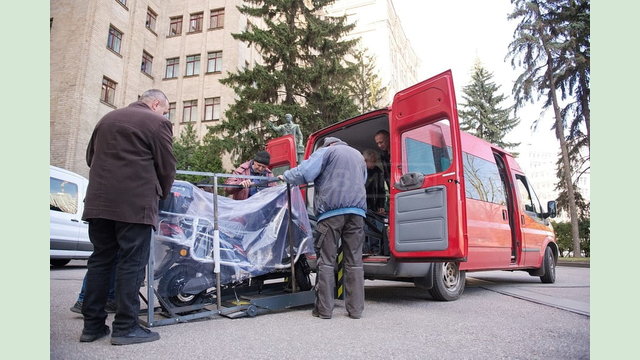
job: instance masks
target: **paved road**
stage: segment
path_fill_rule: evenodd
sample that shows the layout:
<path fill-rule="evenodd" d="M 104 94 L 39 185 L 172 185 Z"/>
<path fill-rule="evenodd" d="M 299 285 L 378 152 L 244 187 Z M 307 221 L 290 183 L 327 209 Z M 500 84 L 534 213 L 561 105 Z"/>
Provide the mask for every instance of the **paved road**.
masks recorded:
<path fill-rule="evenodd" d="M 382 281 L 366 281 L 366 304 L 364 317 L 359 320 L 348 319 L 343 304 L 339 302 L 331 321 L 311 317 L 309 307 L 241 319 L 216 318 L 153 328 L 161 334 L 161 340 L 153 343 L 117 347 L 110 345 L 108 337 L 92 343 L 78 343 L 83 319 L 67 309 L 74 303 L 86 269 L 83 262 L 75 261 L 63 269 L 51 269 L 50 351 L 51 359 L 211 359 L 285 359 L 341 357 L 347 359 L 434 359 L 589 359 L 590 338 L 589 295 L 589 268 L 557 267 L 558 277 L 556 284 L 541 284 L 538 279 L 521 272 L 482 272 L 469 274 L 464 295 L 456 302 L 439 302 L 431 300 L 427 292 L 415 288 L 412 284 Z"/>

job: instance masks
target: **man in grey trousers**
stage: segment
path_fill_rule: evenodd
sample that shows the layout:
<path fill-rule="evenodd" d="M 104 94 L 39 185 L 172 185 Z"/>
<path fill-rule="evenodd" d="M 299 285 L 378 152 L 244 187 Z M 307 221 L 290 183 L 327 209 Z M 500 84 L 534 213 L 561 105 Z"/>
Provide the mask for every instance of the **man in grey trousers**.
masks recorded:
<path fill-rule="evenodd" d="M 317 150 L 297 167 L 286 171 L 280 178 L 293 185 L 314 182 L 314 206 L 318 220 L 315 233 L 315 247 L 317 258 L 316 300 L 312 315 L 325 319 L 331 319 L 334 303 L 335 280 L 334 276 L 338 239 L 342 239 L 345 267 L 345 304 L 349 317 L 357 319 L 362 316 L 364 305 L 364 273 L 362 265 L 362 249 L 364 238 L 364 219 L 366 215 L 366 197 L 365 184 L 367 173 L 364 159 L 361 153 L 336 137 L 328 137 L 324 139 L 323 147 Z"/>

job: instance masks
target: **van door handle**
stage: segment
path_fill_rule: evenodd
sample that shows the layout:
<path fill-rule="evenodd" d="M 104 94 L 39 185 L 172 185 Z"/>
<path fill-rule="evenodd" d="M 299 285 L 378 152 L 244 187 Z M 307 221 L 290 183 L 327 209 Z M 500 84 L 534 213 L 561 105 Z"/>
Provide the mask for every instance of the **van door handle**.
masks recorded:
<path fill-rule="evenodd" d="M 506 222 L 507 218 L 507 211 L 508 210 L 504 209 L 502 211 L 503 220 L 505 220 Z"/>
<path fill-rule="evenodd" d="M 71 219 L 72 222 L 79 222 L 79 220 L 77 219 Z"/>

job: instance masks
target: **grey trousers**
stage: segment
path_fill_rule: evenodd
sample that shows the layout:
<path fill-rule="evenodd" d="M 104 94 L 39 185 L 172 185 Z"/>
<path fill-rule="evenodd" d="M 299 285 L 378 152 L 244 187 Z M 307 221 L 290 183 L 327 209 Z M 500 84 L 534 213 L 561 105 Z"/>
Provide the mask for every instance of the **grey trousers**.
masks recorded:
<path fill-rule="evenodd" d="M 331 317 L 334 305 L 335 271 L 338 239 L 342 238 L 342 243 L 344 254 L 345 273 L 344 277 L 345 295 L 345 306 L 348 313 L 353 316 L 361 316 L 364 306 L 364 273 L 362 263 L 362 249 L 364 238 L 364 218 L 358 215 L 349 214 L 334 216 L 319 222 L 316 227 L 315 242 L 315 248 L 317 256 L 317 267 L 315 311 L 321 315 Z"/>

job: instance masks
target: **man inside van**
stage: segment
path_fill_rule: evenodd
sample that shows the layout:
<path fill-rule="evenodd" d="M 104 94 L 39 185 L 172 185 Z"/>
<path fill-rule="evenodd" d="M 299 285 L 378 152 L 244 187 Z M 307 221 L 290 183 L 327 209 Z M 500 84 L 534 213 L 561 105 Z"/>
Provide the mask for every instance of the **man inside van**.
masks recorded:
<path fill-rule="evenodd" d="M 342 238 L 345 262 L 345 306 L 349 317 L 356 319 L 361 317 L 364 307 L 364 274 L 362 262 L 362 250 L 364 238 L 364 220 L 367 207 L 365 185 L 367 174 L 364 158 L 361 153 L 336 137 L 326 137 L 322 147 L 315 151 L 307 160 L 303 161 L 296 167 L 286 171 L 279 177 L 287 182 L 296 185 L 313 182 L 315 187 L 314 206 L 318 220 L 315 231 L 315 247 L 317 258 L 316 298 L 312 315 L 324 319 L 331 319 L 334 306 L 334 292 L 335 284 L 334 271 L 336 260 L 338 239 Z"/>
<path fill-rule="evenodd" d="M 126 107 L 109 112 L 96 125 L 86 150 L 86 161 L 90 169 L 89 180 L 82 219 L 89 222 L 89 238 L 95 248 L 87 263 L 87 286 L 82 308 L 84 325 L 80 342 L 92 342 L 110 334 L 110 329 L 105 323 L 107 316 L 106 307 L 111 272 L 117 257 L 115 292 L 116 307 L 111 344 L 122 345 L 156 341 L 160 335 L 140 326 L 138 320 L 140 306 L 139 289 L 144 279 L 144 270 L 149 258 L 150 245 L 153 230 L 158 221 L 159 200 L 169 194 L 176 172 L 176 160 L 172 151 L 172 123 L 163 116 L 169 109 L 168 99 L 161 90 L 152 89 L 144 92 L 138 100 Z"/>
<path fill-rule="evenodd" d="M 380 160 L 382 164 L 385 181 L 388 190 L 390 187 L 390 152 L 389 154 L 390 146 L 390 136 L 388 130 L 381 129 L 375 134 L 374 139 L 377 145 L 380 150 Z"/>

